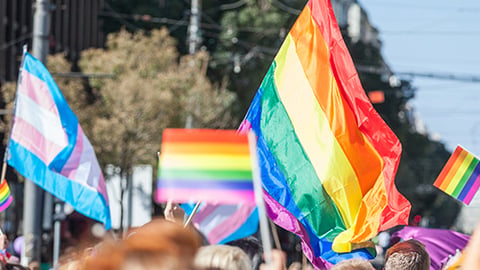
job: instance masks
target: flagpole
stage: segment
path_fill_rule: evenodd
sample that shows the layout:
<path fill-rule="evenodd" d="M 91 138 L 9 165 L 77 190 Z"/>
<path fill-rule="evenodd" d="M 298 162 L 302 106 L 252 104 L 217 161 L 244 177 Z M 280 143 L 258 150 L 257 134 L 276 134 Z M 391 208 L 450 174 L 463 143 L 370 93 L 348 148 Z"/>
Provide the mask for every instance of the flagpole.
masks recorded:
<path fill-rule="evenodd" d="M 10 142 L 10 138 L 11 132 L 13 125 L 13 116 L 15 112 L 17 98 L 15 98 L 14 103 L 13 109 L 12 118 L 10 121 L 10 127 L 8 131 L 7 137 L 8 143 L 7 141 L 7 146 L 4 153 L 3 163 L 2 167 L 1 176 L 0 184 L 1 183 L 5 180 L 7 168 L 7 163 L 9 152 Z M 23 45 L 23 50 L 22 57 L 20 65 L 20 69 L 17 81 L 17 89 L 16 93 L 18 93 L 18 87 L 21 81 L 22 72 L 24 63 L 25 55 L 27 51 L 27 45 Z"/>
<path fill-rule="evenodd" d="M 201 201 L 197 202 L 194 208 L 187 219 L 184 224 L 184 228 L 186 228 L 190 223 L 193 219 L 193 218 L 195 215 L 197 211 L 200 206 L 201 202 L 199 202 Z"/>
<path fill-rule="evenodd" d="M 2 169 L 1 173 L 0 184 L 2 184 L 6 179 L 5 180 L 7 169 L 7 161 L 9 156 L 10 138 L 11 132 L 13 125 L 13 116 L 15 111 L 16 105 L 16 101 L 17 99 L 15 98 L 14 102 L 12 118 L 10 121 L 10 127 L 7 133 L 7 140 L 8 140 L 6 148 L 4 154 Z M 17 89 L 16 93 L 18 93 L 18 86 L 21 80 L 21 76 L 25 57 L 25 53 L 27 52 L 27 45 L 23 45 L 23 52 L 20 67 L 20 69 L 17 81 Z"/>
<path fill-rule="evenodd" d="M 264 200 L 263 195 L 263 191 L 260 173 L 260 169 L 258 163 L 258 159 L 256 150 L 256 136 L 253 131 L 248 131 L 248 137 L 251 159 L 252 165 L 253 181 L 255 197 L 256 202 L 258 209 L 260 225 L 260 230 L 262 242 L 264 253 L 265 261 L 267 265 L 271 265 L 272 261 L 272 246 L 269 228 L 269 224 L 267 218 L 266 209 Z"/>
<path fill-rule="evenodd" d="M 1 175 L 0 184 L 4 182 L 3 181 L 5 180 L 6 171 L 7 167 L 7 163 L 4 157 L 4 161 L 3 163 Z M 4 154 L 6 157 L 7 153 L 7 152 L 5 152 Z"/>

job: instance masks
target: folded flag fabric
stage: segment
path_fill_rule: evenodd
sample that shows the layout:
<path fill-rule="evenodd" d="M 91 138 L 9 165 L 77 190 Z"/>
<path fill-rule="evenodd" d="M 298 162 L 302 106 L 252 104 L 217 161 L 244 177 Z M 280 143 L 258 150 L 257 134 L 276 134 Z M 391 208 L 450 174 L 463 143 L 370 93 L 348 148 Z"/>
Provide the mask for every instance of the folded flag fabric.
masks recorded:
<path fill-rule="evenodd" d="M 157 188 L 156 197 L 157 202 L 165 202 L 169 200 L 180 202 L 198 201 L 205 202 L 231 204 L 255 204 L 253 185 L 252 162 L 250 154 L 248 138 L 247 134 L 239 134 L 234 130 L 192 129 L 167 129 L 163 131 L 162 152 L 159 159 Z"/>
<path fill-rule="evenodd" d="M 8 184 L 6 180 L 2 180 L 2 182 L 0 185 L 0 212 L 3 212 L 11 204 L 13 200 Z"/>
<path fill-rule="evenodd" d="M 203 203 L 193 217 L 192 222 L 196 229 L 201 232 L 210 244 L 223 244 L 252 235 L 257 232 L 259 224 L 259 214 L 256 206 L 248 204 L 227 205 L 221 204 L 209 204 Z M 186 214 L 191 215 L 195 204 L 182 204 L 181 207 L 185 210 Z"/>
<path fill-rule="evenodd" d="M 363 89 L 339 29 L 329 0 L 311 0 L 306 6 L 291 29 L 266 75 L 239 130 L 253 130 L 258 137 L 257 148 L 264 190 L 272 199 L 266 201 L 270 217 L 282 228 L 292 227 L 292 223 L 300 226 L 296 232 L 302 240 L 305 253 L 312 262 L 317 258 L 332 252 L 348 252 L 375 236 L 378 232 L 400 224 L 407 224 L 411 204 L 395 189 L 394 180 L 401 152 L 400 142 L 374 109 Z M 286 212 L 279 216 L 275 211 L 280 208 L 285 208 Z"/>
<path fill-rule="evenodd" d="M 434 186 L 467 205 L 469 205 L 480 186 L 480 168 L 479 159 L 459 145 L 458 145 L 453 153 L 450 157 L 434 183 Z"/>
<path fill-rule="evenodd" d="M 109 203 L 104 179 L 92 146 L 82 130 L 76 116 L 69 106 L 57 85 L 44 65 L 26 51 L 20 72 L 11 133 L 8 149 L 8 164 L 13 167 L 21 174 L 55 196 L 71 205 L 77 211 L 91 218 L 104 223 L 108 230 L 111 226 Z"/>
<path fill-rule="evenodd" d="M 440 229 L 406 226 L 404 228 L 392 234 L 392 241 L 395 242 L 397 238 L 404 240 L 414 239 L 419 241 L 425 245 L 425 248 L 430 256 L 431 262 L 430 270 L 437 270 L 442 269 L 442 261 L 446 261 L 450 256 L 454 256 L 457 252 L 457 250 L 463 250 L 469 241 L 470 236 L 453 231 L 444 229 Z"/>

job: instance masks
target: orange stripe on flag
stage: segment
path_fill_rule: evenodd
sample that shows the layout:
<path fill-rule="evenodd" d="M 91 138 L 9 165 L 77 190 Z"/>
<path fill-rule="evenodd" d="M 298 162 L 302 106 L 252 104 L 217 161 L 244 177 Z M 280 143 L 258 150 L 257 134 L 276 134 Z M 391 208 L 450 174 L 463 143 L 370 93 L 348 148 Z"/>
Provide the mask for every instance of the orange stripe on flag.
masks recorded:
<path fill-rule="evenodd" d="M 444 180 L 439 187 L 439 189 L 444 190 L 447 188 L 458 169 L 464 160 L 467 154 L 468 153 L 464 151 L 460 147 L 458 157 L 453 160 L 454 162 L 451 168 L 447 173 Z M 453 159 L 453 156 L 450 158 Z"/>
<path fill-rule="evenodd" d="M 437 188 L 440 188 L 441 184 L 444 182 L 445 178 L 456 160 L 462 151 L 462 150 L 458 145 L 457 147 L 452 155 L 451 155 L 446 164 L 443 168 L 441 172 L 437 178 L 434 184 Z"/>

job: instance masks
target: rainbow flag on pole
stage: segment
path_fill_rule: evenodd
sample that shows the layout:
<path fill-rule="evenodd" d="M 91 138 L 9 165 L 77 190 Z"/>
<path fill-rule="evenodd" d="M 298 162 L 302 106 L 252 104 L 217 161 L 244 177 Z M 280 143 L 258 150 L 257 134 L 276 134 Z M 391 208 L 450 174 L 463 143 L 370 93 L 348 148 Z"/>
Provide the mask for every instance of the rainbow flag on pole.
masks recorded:
<path fill-rule="evenodd" d="M 480 186 L 480 168 L 479 159 L 459 145 L 458 145 L 434 183 L 436 187 L 460 201 L 468 205 L 469 205 Z"/>
<path fill-rule="evenodd" d="M 13 200 L 8 184 L 6 180 L 5 181 L 4 179 L 0 185 L 0 212 L 2 212 L 11 204 Z"/>
<path fill-rule="evenodd" d="M 159 159 L 158 176 L 156 198 L 157 202 L 164 202 L 171 200 L 179 202 L 198 201 L 215 203 L 236 204 L 242 203 L 249 204 L 255 204 L 253 184 L 252 161 L 250 156 L 249 143 L 247 134 L 239 134 L 234 130 L 184 129 L 167 129 L 163 132 L 162 151 Z"/>
<path fill-rule="evenodd" d="M 400 142 L 374 109 L 364 91 L 335 19 L 330 0 L 311 0 L 306 6 L 291 29 L 266 75 L 239 130 L 253 129 L 258 138 L 257 148 L 268 214 L 275 223 L 298 234 L 303 242 L 304 253 L 318 268 L 325 267 L 320 256 L 334 263 L 339 256 L 336 252 L 349 252 L 361 246 L 379 232 L 399 224 L 407 224 L 411 204 L 395 189 L 394 180 L 401 152 Z"/>

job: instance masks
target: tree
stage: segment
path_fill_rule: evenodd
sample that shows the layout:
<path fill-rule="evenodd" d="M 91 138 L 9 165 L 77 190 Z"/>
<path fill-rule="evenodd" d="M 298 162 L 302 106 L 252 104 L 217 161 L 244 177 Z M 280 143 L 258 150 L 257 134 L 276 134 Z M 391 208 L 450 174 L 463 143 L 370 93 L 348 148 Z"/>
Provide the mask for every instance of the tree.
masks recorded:
<path fill-rule="evenodd" d="M 91 116 L 85 129 L 90 131 L 90 138 L 97 152 L 102 165 L 112 164 L 118 167 L 121 178 L 130 180 L 133 164 L 156 164 L 156 152 L 160 149 L 161 133 L 165 127 L 184 127 L 188 115 L 193 119 L 193 127 L 228 128 L 236 127 L 239 121 L 231 115 L 230 109 L 235 100 L 235 95 L 219 85 L 212 85 L 205 75 L 208 55 L 203 52 L 196 55 L 179 57 L 174 39 L 170 37 L 166 28 L 148 33 L 142 32 L 130 33 L 125 30 L 109 35 L 106 49 L 91 49 L 82 54 L 79 65 L 85 73 L 114 73 L 115 79 L 90 79 L 91 86 L 98 95 L 98 100 L 92 107 Z M 127 180 L 122 187 L 122 197 L 129 184 Z"/>

